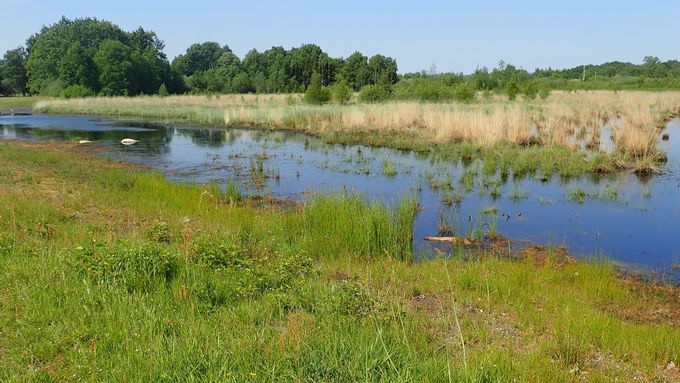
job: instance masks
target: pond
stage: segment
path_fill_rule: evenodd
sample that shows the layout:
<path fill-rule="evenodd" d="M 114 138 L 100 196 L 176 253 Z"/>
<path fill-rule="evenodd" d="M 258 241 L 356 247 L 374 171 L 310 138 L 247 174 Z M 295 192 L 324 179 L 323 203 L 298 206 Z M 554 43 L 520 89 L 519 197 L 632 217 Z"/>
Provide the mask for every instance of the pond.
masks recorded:
<path fill-rule="evenodd" d="M 586 175 L 576 178 L 522 176 L 517 178 L 485 174 L 480 163 L 454 162 L 412 152 L 352 145 L 330 145 L 316 138 L 293 132 L 214 128 L 138 121 L 111 120 L 84 116 L 0 116 L 0 138 L 27 140 L 93 141 L 92 150 L 113 159 L 149 166 L 160 170 L 172 181 L 205 183 L 216 182 L 224 187 L 229 180 L 235 180 L 244 192 L 251 194 L 269 194 L 282 199 L 303 200 L 309 191 L 320 192 L 355 191 L 371 199 L 392 203 L 407 197 L 417 198 L 422 209 L 416 217 L 414 228 L 415 245 L 425 256 L 430 245 L 422 240 L 423 236 L 436 235 L 445 227 L 458 236 L 474 230 L 495 230 L 519 244 L 527 242 L 565 246 L 571 254 L 607 257 L 620 266 L 640 272 L 653 272 L 667 280 L 680 281 L 680 170 L 680 120 L 671 120 L 664 132 L 670 138 L 660 144 L 668 156 L 668 163 L 663 166 L 663 174 L 641 179 L 629 171 L 601 176 Z M 119 144 L 122 138 L 134 138 L 140 142 L 129 147 Z"/>

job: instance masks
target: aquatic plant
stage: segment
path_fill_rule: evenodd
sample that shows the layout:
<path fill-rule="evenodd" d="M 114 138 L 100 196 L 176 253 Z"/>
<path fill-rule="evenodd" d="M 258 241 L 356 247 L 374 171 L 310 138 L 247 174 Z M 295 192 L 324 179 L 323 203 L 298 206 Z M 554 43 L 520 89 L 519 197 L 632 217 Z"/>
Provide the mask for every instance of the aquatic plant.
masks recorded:
<path fill-rule="evenodd" d="M 386 158 L 381 161 L 381 166 L 383 174 L 389 177 L 395 176 L 397 174 L 396 165 L 394 162 Z"/>

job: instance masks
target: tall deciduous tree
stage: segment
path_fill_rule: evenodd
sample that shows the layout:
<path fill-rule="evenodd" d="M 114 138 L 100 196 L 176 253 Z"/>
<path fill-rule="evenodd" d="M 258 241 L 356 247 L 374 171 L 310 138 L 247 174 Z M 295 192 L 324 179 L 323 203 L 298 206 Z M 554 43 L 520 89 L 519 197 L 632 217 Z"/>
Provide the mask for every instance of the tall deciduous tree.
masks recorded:
<path fill-rule="evenodd" d="M 345 79 L 352 88 L 357 91 L 369 83 L 370 75 L 368 71 L 368 58 L 359 52 L 355 52 L 346 59 L 340 71 L 341 76 Z"/>
<path fill-rule="evenodd" d="M 25 66 L 27 57 L 26 49 L 22 48 L 18 48 L 6 52 L 0 66 L 0 78 L 2 82 L 2 87 L 5 93 L 20 93 L 24 94 L 28 92 L 27 85 L 28 80 Z"/>
<path fill-rule="evenodd" d="M 82 85 L 94 91 L 98 91 L 99 86 L 97 68 L 91 55 L 79 42 L 74 42 L 59 63 L 58 68 L 59 74 L 59 78 L 65 86 L 76 85 Z"/>
<path fill-rule="evenodd" d="M 179 62 L 177 65 L 178 69 L 182 69 L 185 75 L 190 76 L 199 71 L 206 71 L 215 67 L 220 56 L 226 52 L 231 52 L 228 46 L 222 47 L 216 42 L 195 43 L 189 47 L 184 55 L 178 56 Z"/>
<path fill-rule="evenodd" d="M 371 83 L 376 84 L 394 84 L 398 81 L 397 72 L 397 65 L 395 60 L 389 57 L 386 57 L 382 55 L 373 55 L 368 62 L 368 71 L 371 78 Z"/>
<path fill-rule="evenodd" d="M 114 40 L 106 40 L 100 46 L 98 51 L 94 57 L 94 60 L 100 73 L 99 80 L 101 87 L 101 92 L 106 95 L 128 95 L 130 92 L 130 81 L 132 74 L 133 65 L 131 61 L 131 50 L 121 42 Z"/>
<path fill-rule="evenodd" d="M 101 74 L 96 71 L 103 63 L 93 64 L 95 55 L 100 51 L 100 47 L 104 42 L 115 41 L 125 47 L 129 57 L 124 61 L 133 67 L 128 76 L 125 88 L 129 94 L 148 93 L 156 93 L 162 84 L 166 83 L 169 90 L 174 91 L 181 88 L 181 78 L 172 72 L 167 58 L 163 52 L 164 45 L 154 32 L 145 30 L 141 27 L 132 32 L 126 32 L 110 22 L 89 18 L 71 20 L 63 17 L 59 22 L 42 28 L 40 32 L 32 36 L 27 40 L 28 58 L 26 65 L 28 76 L 28 86 L 31 91 L 37 93 L 44 92 L 57 93 L 64 87 L 75 85 L 82 86 L 95 91 L 106 88 L 107 93 L 112 91 L 111 84 L 100 84 Z M 120 92 L 118 84 L 115 92 Z"/>
<path fill-rule="evenodd" d="M 27 43 L 28 54 L 27 69 L 29 80 L 28 85 L 31 92 L 38 93 L 59 77 L 59 63 L 73 43 L 77 42 L 86 49 L 95 53 L 103 40 L 115 40 L 128 44 L 128 35 L 118 27 L 109 22 L 90 18 L 71 20 L 63 17 L 59 22 L 51 26 L 46 26 L 38 33 L 30 37 Z"/>

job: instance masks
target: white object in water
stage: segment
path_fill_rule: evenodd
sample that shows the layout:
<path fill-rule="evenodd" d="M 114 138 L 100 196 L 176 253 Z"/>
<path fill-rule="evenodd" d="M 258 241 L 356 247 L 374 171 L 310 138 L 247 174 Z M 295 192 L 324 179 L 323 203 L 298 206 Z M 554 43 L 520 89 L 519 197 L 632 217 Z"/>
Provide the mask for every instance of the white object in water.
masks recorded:
<path fill-rule="evenodd" d="M 88 144 L 92 143 L 92 141 L 86 140 L 81 140 L 77 143 L 80 144 Z"/>
<path fill-rule="evenodd" d="M 132 145 L 139 142 L 138 140 L 133 139 L 129 138 L 125 138 L 120 141 L 121 144 L 126 145 Z"/>

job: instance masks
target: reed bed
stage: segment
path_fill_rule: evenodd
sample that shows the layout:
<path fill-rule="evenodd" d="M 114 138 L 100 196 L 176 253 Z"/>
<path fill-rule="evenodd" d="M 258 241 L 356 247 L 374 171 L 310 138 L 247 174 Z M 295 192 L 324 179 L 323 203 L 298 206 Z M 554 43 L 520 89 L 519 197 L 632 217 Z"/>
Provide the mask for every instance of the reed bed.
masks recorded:
<path fill-rule="evenodd" d="M 656 145 L 658 135 L 666 120 L 680 111 L 680 92 L 637 92 L 584 91 L 580 92 L 554 92 L 547 100 L 503 101 L 497 99 L 473 104 L 445 103 L 393 102 L 388 103 L 313 106 L 302 104 L 301 95 L 249 95 L 144 97 L 128 98 L 96 98 L 42 101 L 36 105 L 36 110 L 42 112 L 126 115 L 183 120 L 218 125 L 257 125 L 265 127 L 293 129 L 315 134 L 406 133 L 425 143 L 442 143 L 458 141 L 470 141 L 480 145 L 492 145 L 503 143 L 518 145 L 563 146 L 576 151 L 583 149 L 598 150 L 603 126 L 611 122 L 611 137 L 618 152 L 634 158 L 662 157 Z"/>

